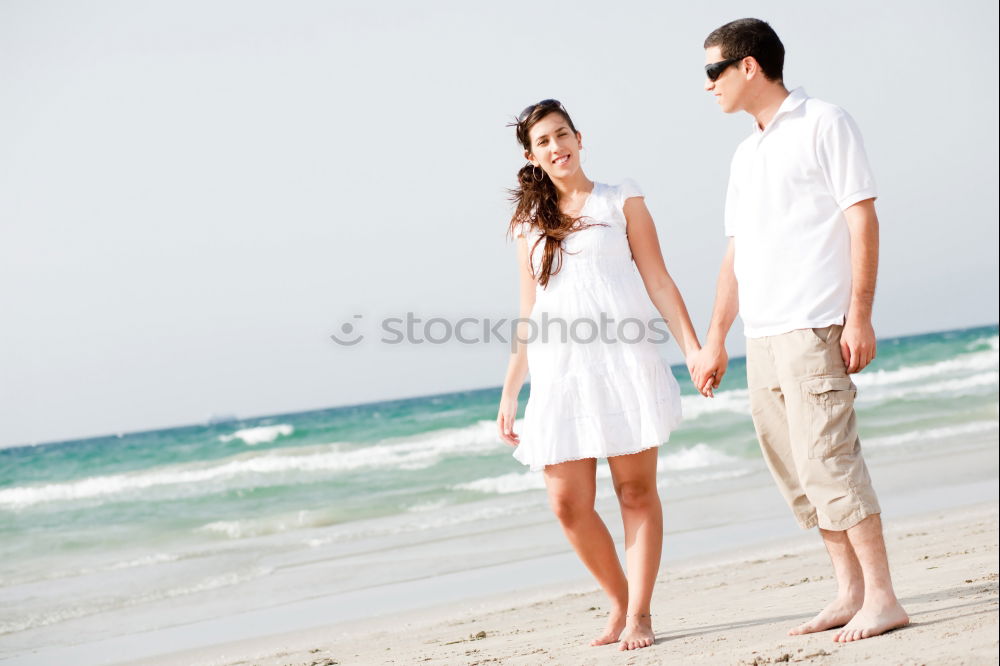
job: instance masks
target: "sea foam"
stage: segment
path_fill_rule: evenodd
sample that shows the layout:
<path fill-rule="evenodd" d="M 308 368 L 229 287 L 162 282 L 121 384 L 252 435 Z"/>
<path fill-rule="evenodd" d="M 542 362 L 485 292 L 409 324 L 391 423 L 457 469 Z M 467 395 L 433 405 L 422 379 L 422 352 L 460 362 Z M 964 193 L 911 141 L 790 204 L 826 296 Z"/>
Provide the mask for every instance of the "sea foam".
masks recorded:
<path fill-rule="evenodd" d="M 135 472 L 97 476 L 57 483 L 37 484 L 0 489 L 0 509 L 18 510 L 41 503 L 59 501 L 134 499 L 137 493 L 172 486 L 182 495 L 205 494 L 233 488 L 266 486 L 269 482 L 280 483 L 282 474 L 313 473 L 321 476 L 367 468 L 422 469 L 435 464 L 445 456 L 494 452 L 500 443 L 495 421 L 481 421 L 468 427 L 441 429 L 403 439 L 387 440 L 377 444 L 357 445 L 338 443 L 239 454 L 217 461 L 161 466 Z"/>
<path fill-rule="evenodd" d="M 534 490 L 545 490 L 543 471 L 526 471 L 514 472 L 457 484 L 450 487 L 457 490 L 470 490 L 490 494 L 508 494 Z M 699 443 L 693 446 L 660 457 L 659 466 L 662 471 L 682 471 L 735 463 L 740 460 L 715 449 L 704 443 Z M 598 479 L 611 477 L 610 468 L 603 458 L 595 471 Z"/>
<path fill-rule="evenodd" d="M 958 425 L 946 426 L 910 431 L 893 435 L 868 438 L 862 438 L 862 445 L 869 448 L 897 446 L 913 443 L 918 443 L 932 440 L 953 439 L 964 436 L 982 434 L 997 431 L 1000 426 L 997 421 L 975 421 Z"/>
<path fill-rule="evenodd" d="M 294 426 L 287 424 L 279 424 L 277 425 L 270 425 L 247 428 L 238 430 L 231 434 L 227 435 L 221 435 L 218 439 L 223 442 L 228 442 L 238 438 L 248 445 L 254 445 L 273 442 L 279 437 L 286 437 L 291 435 L 294 431 Z"/>

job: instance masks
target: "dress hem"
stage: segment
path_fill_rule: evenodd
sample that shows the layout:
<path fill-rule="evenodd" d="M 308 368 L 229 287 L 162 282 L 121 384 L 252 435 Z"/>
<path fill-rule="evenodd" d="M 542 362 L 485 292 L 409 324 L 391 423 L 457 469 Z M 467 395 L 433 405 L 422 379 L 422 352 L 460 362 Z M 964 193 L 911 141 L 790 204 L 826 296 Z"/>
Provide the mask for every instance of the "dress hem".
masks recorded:
<path fill-rule="evenodd" d="M 546 466 L 559 464 L 567 462 L 591 458 L 598 459 L 605 459 L 618 456 L 638 453 L 661 446 L 669 441 L 669 437 L 667 440 L 654 444 L 644 445 L 638 448 L 617 453 L 602 453 L 565 458 L 550 462 L 545 462 L 536 467 L 536 462 L 525 462 L 519 459 L 514 455 L 515 459 L 529 467 L 529 471 L 543 471 Z"/>

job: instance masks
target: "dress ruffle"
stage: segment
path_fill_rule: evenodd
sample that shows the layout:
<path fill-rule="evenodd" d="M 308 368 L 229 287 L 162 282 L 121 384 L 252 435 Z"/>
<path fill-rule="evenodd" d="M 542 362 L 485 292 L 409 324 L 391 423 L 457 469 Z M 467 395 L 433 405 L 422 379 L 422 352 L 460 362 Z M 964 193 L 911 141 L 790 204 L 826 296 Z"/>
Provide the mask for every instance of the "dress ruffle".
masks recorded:
<path fill-rule="evenodd" d="M 666 365 L 659 359 L 624 368 L 597 364 L 585 370 L 570 373 L 544 386 L 531 385 L 532 394 L 525 411 L 522 429 L 531 434 L 531 447 L 520 445 L 513 452 L 514 458 L 537 472 L 550 464 L 585 458 L 602 458 L 633 453 L 663 444 L 682 420 L 678 383 Z M 573 442 L 570 449 L 565 442 Z"/>

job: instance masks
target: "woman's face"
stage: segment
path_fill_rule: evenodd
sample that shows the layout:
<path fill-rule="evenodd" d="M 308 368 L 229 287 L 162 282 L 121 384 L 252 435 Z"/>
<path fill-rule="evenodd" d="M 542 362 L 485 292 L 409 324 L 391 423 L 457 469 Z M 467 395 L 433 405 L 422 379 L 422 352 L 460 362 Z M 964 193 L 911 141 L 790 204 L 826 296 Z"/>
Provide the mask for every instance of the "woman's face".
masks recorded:
<path fill-rule="evenodd" d="M 582 146 L 580 133 L 574 133 L 563 115 L 557 112 L 551 112 L 545 116 L 529 130 L 530 150 L 525 152 L 526 158 L 533 164 L 542 168 L 551 178 L 562 179 L 574 173 L 579 167 L 579 157 Z"/>

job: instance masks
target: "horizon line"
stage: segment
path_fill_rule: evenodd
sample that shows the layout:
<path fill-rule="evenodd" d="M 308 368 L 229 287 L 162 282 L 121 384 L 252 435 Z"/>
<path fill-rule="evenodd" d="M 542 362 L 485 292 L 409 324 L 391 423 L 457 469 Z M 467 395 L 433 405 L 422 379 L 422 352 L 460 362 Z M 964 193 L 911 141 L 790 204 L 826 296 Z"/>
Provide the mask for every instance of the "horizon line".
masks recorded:
<path fill-rule="evenodd" d="M 243 416 L 214 423 L 200 421 L 128 431 L 107 433 L 67 439 L 61 439 L 22 443 L 8 445 L 0 444 L 0 452 L 13 449 L 88 441 L 98 439 L 113 438 L 152 433 L 184 428 L 203 427 L 286 416 L 333 410 L 368 406 L 382 403 L 397 402 L 451 395 L 459 393 L 494 390 L 502 387 L 498 385 L 482 387 L 386 398 L 357 403 L 342 404 L 298 410 Z M 882 338 L 877 337 L 876 341 L 904 339 L 954 331 L 966 331 L 981 328 L 1000 328 L 1000 322 L 995 322 L 952 329 L 943 329 L 898 335 Z M 745 359 L 745 355 L 730 357 L 730 363 Z M 668 366 L 672 369 L 676 367 L 687 368 L 683 362 Z"/>

